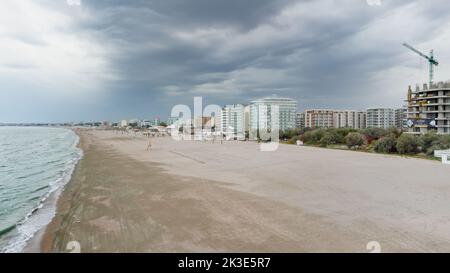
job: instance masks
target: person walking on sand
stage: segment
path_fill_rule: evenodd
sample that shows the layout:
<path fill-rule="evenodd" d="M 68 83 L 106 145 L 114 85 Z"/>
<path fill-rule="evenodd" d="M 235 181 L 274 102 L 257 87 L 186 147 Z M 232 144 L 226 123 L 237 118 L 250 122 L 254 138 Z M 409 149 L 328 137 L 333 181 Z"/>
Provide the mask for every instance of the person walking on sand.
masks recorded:
<path fill-rule="evenodd" d="M 151 145 L 152 147 L 151 143 L 151 139 L 149 139 L 148 146 L 147 147 L 147 151 L 151 150 Z"/>

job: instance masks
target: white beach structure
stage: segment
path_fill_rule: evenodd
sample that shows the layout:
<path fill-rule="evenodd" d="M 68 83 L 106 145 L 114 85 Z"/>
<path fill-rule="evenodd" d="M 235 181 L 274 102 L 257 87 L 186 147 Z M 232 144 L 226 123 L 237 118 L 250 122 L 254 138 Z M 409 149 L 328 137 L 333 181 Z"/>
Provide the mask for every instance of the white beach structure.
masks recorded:
<path fill-rule="evenodd" d="M 434 156 L 442 159 L 442 163 L 445 164 L 449 164 L 450 166 L 450 149 L 448 150 L 437 150 L 434 152 Z"/>

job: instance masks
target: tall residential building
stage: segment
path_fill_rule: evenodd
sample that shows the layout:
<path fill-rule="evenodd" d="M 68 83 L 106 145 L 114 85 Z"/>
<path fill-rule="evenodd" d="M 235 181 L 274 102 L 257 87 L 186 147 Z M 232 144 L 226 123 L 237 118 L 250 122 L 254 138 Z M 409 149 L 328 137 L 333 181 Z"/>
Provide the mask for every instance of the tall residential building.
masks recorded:
<path fill-rule="evenodd" d="M 395 109 L 395 127 L 399 129 L 403 129 L 406 128 L 407 109 L 408 108 L 397 108 L 399 109 Z"/>
<path fill-rule="evenodd" d="M 250 130 L 264 130 L 268 131 L 272 129 L 272 117 L 276 120 L 273 121 L 277 126 L 279 130 L 284 130 L 291 129 L 295 128 L 295 124 L 297 108 L 297 101 L 293 99 L 287 98 L 281 98 L 276 96 L 272 96 L 256 100 L 251 102 L 250 107 Z M 272 112 L 276 105 L 279 109 L 278 113 Z"/>
<path fill-rule="evenodd" d="M 234 105 L 227 105 L 222 108 L 221 115 L 221 132 L 229 139 L 237 139 L 241 140 L 245 139 L 245 107 L 241 104 L 236 104 Z"/>
<path fill-rule="evenodd" d="M 395 127 L 395 110 L 391 108 L 371 108 L 367 110 L 366 123 L 366 127 L 369 128 L 383 128 L 387 129 L 393 127 Z"/>
<path fill-rule="evenodd" d="M 325 109 L 310 109 L 305 111 L 304 116 L 305 114 L 305 127 L 314 129 L 315 128 L 333 128 L 334 126 L 333 122 L 334 118 L 334 114 L 335 110 Z"/>
<path fill-rule="evenodd" d="M 217 133 L 221 133 L 222 131 L 221 123 L 222 125 L 221 118 L 221 114 L 220 112 L 215 114 L 212 121 L 213 121 L 214 132 L 215 131 Z"/>
<path fill-rule="evenodd" d="M 296 126 L 294 126 L 298 129 L 304 129 L 305 127 L 305 113 L 303 112 L 299 112 L 297 113 L 296 114 Z"/>
<path fill-rule="evenodd" d="M 424 134 L 430 131 L 437 131 L 438 134 L 450 134 L 450 82 L 445 83 L 441 82 L 430 86 L 424 84 L 422 90 L 418 85 L 414 91 L 409 87 L 407 98 L 407 119 L 406 123 L 408 128 L 408 133 L 420 134 Z"/>
<path fill-rule="evenodd" d="M 366 128 L 367 112 L 365 111 L 358 111 L 357 114 L 358 118 L 356 122 L 355 123 L 355 129 L 362 129 Z"/>
<path fill-rule="evenodd" d="M 320 109 L 309 109 L 311 110 L 306 110 L 304 114 L 305 118 L 305 127 L 310 128 L 345 128 L 362 129 L 366 127 L 366 111 L 346 110 Z"/>
<path fill-rule="evenodd" d="M 249 132 L 250 130 L 250 105 L 246 105 L 244 108 L 244 129 L 245 133 Z"/>
<path fill-rule="evenodd" d="M 333 127 L 336 128 L 345 128 L 362 129 L 366 127 L 366 114 L 364 111 L 346 110 L 338 110 L 333 113 Z"/>

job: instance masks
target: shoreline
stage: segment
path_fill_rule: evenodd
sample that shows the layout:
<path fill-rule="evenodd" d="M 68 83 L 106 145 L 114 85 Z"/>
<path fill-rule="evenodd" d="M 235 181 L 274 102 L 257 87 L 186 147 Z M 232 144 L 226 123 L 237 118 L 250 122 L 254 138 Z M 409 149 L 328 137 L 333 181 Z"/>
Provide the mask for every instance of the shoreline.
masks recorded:
<path fill-rule="evenodd" d="M 53 200 L 55 208 L 56 208 L 54 217 L 52 219 L 48 224 L 37 233 L 33 241 L 28 246 L 27 244 L 27 249 L 32 252 L 51 252 L 51 243 L 54 239 L 50 231 L 56 224 L 55 220 L 60 212 L 61 203 L 61 199 L 62 195 L 66 192 L 67 188 L 71 186 L 71 184 L 76 183 L 74 178 L 76 173 L 84 158 L 85 151 L 86 147 L 84 136 L 80 131 L 84 129 L 74 128 L 66 128 L 73 131 L 78 137 L 78 142 L 76 146 L 81 152 L 81 158 L 77 162 L 74 168 L 69 181 L 65 184 L 63 188 L 59 189 L 59 192 L 53 196 Z"/>
<path fill-rule="evenodd" d="M 42 213 L 41 209 L 45 208 L 49 209 L 54 208 L 54 215 L 47 224 L 35 232 L 33 236 L 27 241 L 24 247 L 21 252 L 24 253 L 41 253 L 41 244 L 43 240 L 44 235 L 47 228 L 51 223 L 56 215 L 58 208 L 58 201 L 61 195 L 64 191 L 66 186 L 72 181 L 73 175 L 79 163 L 83 158 L 83 151 L 81 148 L 81 137 L 76 129 L 64 127 L 64 129 L 72 131 L 78 138 L 75 145 L 76 148 L 79 149 L 80 157 L 74 165 L 71 170 L 70 175 L 66 178 L 67 180 L 62 186 L 51 192 L 42 204 L 42 208 L 36 211 L 38 213 Z"/>

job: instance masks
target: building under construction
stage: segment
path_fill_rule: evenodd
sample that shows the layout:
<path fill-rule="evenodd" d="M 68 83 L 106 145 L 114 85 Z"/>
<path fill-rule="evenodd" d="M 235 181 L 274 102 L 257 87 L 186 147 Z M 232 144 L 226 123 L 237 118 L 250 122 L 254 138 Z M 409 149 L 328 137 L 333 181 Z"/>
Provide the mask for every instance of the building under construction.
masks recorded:
<path fill-rule="evenodd" d="M 435 131 L 440 134 L 450 134 L 450 81 L 444 83 L 443 81 L 436 84 L 433 83 L 429 84 L 424 84 L 422 89 L 417 85 L 414 92 L 409 86 L 407 97 L 407 118 L 406 122 L 409 133 L 416 134 L 424 134 L 430 131 Z"/>

